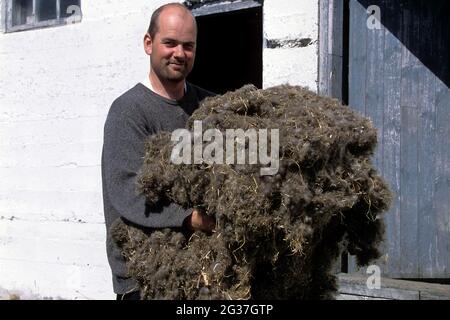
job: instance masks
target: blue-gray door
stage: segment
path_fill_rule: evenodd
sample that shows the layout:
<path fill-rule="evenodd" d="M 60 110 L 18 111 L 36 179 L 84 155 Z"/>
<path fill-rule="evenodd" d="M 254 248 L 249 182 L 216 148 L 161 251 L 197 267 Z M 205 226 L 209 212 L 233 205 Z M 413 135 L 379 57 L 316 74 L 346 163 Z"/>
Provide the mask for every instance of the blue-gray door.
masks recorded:
<path fill-rule="evenodd" d="M 388 181 L 395 195 L 392 208 L 386 216 L 387 234 L 384 259 L 379 262 L 383 276 L 413 278 L 450 278 L 450 92 L 449 88 L 450 66 L 450 3 L 446 0 L 349 0 L 349 105 L 371 118 L 378 129 L 379 145 L 373 160 L 376 166 Z M 380 26 L 366 10 L 373 5 L 371 13 L 380 14 Z"/>

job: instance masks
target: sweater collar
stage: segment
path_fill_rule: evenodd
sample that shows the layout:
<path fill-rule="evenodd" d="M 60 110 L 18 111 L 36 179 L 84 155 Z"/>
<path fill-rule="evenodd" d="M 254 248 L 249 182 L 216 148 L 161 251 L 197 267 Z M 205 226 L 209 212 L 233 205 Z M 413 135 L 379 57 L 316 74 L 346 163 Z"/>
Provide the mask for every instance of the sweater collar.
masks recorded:
<path fill-rule="evenodd" d="M 153 87 L 151 83 L 148 74 L 141 82 L 141 83 L 153 92 L 156 93 L 156 92 Z M 187 85 L 185 80 L 184 88 L 184 92 L 186 95 L 187 89 Z"/>

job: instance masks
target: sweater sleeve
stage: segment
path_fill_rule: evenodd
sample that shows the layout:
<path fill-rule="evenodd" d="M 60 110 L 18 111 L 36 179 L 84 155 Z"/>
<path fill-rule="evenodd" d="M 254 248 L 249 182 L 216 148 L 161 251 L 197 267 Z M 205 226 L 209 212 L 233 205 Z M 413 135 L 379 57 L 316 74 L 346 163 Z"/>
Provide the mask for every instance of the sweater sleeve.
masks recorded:
<path fill-rule="evenodd" d="M 107 196 L 113 209 L 121 216 L 135 224 L 145 227 L 157 228 L 172 227 L 181 227 L 185 218 L 191 213 L 193 209 L 185 209 L 174 203 L 170 203 L 154 207 L 149 206 L 146 202 L 145 196 L 137 193 L 136 182 L 138 173 L 143 163 L 145 140 L 151 133 L 145 122 L 145 118 L 139 114 L 139 110 L 134 106 L 128 106 L 124 107 L 115 102 L 111 108 L 106 120 L 104 130 L 103 158 L 104 174 L 104 185 Z"/>

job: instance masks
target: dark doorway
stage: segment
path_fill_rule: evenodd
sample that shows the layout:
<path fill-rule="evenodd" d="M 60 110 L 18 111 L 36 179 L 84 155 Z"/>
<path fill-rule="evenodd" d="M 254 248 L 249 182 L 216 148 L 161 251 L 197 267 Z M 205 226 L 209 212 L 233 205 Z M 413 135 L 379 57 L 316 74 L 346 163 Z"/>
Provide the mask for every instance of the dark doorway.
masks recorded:
<path fill-rule="evenodd" d="M 262 67 L 263 35 L 262 28 L 263 24 L 262 13 L 262 6 L 259 7 L 239 10 L 223 13 L 200 16 L 196 17 L 198 26 L 197 53 L 194 69 L 188 77 L 188 81 L 219 94 L 242 87 L 245 84 L 254 84 L 257 88 L 262 88 Z"/>

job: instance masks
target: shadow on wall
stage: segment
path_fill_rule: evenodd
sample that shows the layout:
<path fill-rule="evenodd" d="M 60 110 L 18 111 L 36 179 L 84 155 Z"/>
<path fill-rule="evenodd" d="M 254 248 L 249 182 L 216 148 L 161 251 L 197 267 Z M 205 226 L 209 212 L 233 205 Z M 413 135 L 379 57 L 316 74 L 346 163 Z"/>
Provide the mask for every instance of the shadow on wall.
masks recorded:
<path fill-rule="evenodd" d="M 380 8 L 381 18 L 381 23 L 415 56 L 448 87 L 450 86 L 450 52 L 449 48 L 450 44 L 450 20 L 448 16 L 450 12 L 450 1 L 446 0 L 357 0 L 366 8 L 372 5 L 376 5 Z"/>

